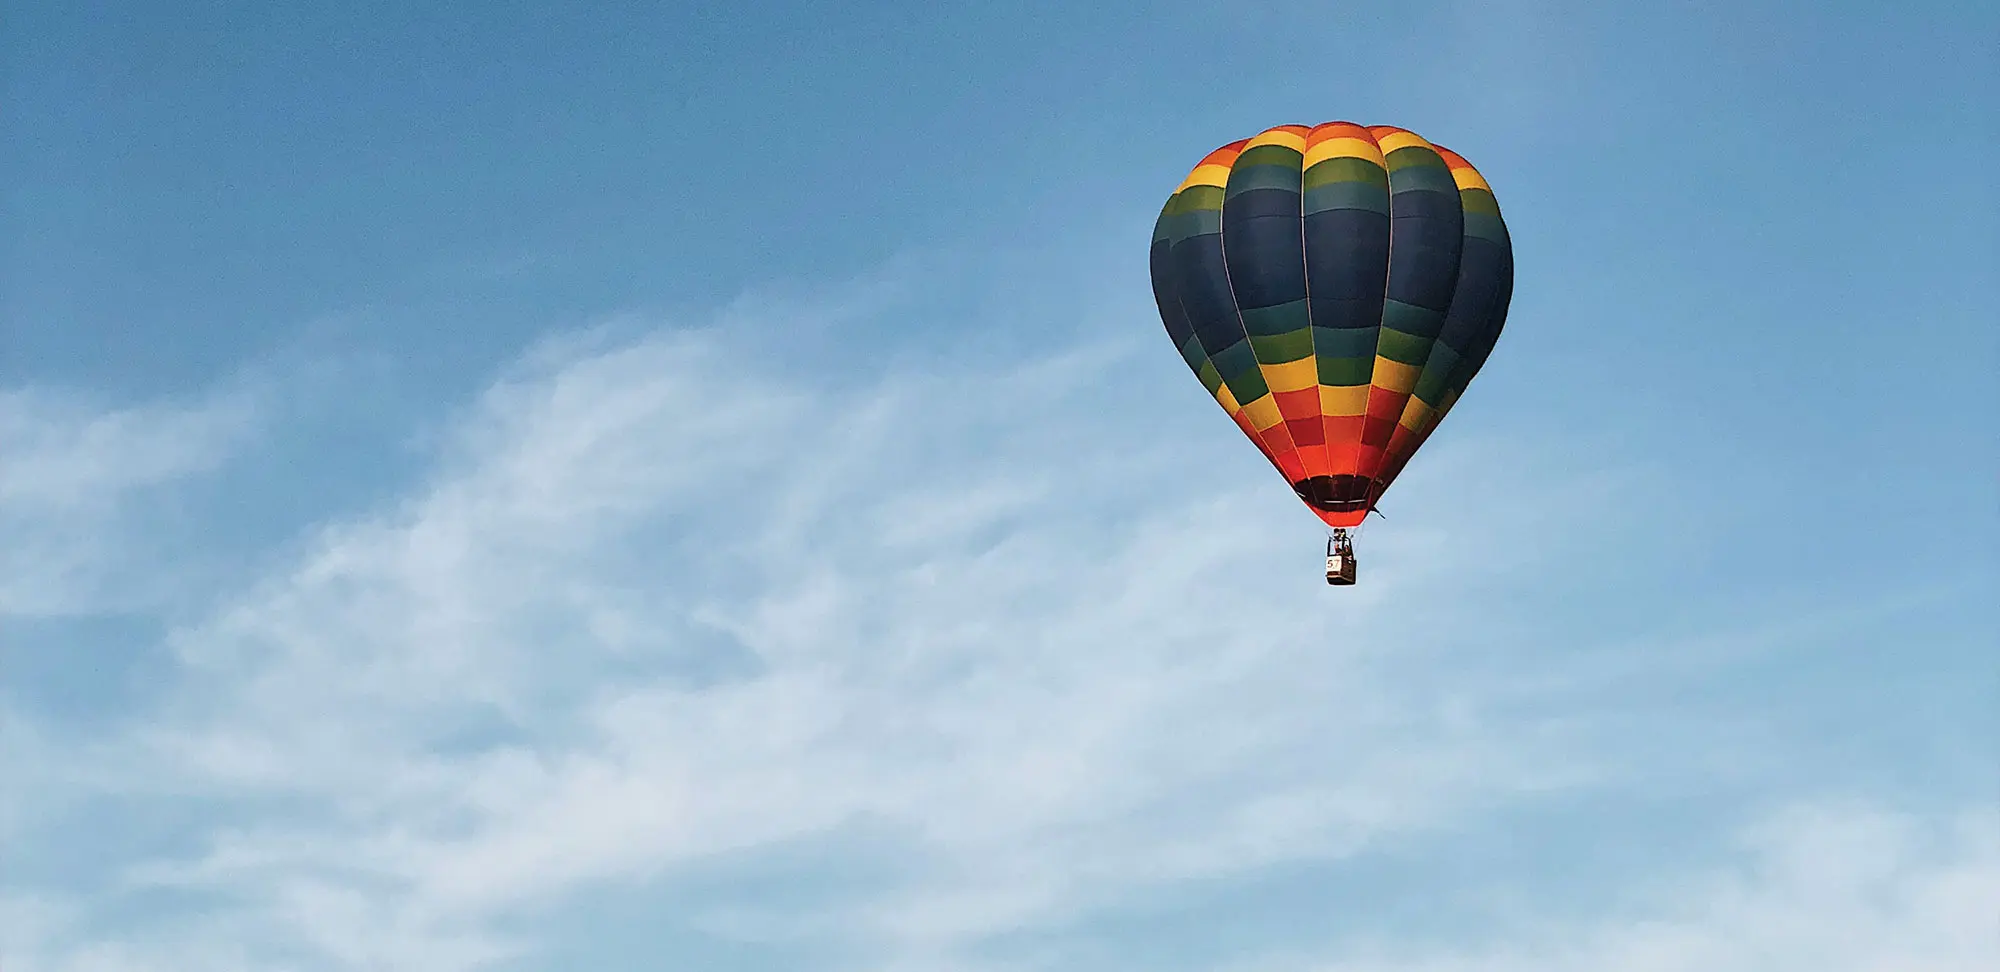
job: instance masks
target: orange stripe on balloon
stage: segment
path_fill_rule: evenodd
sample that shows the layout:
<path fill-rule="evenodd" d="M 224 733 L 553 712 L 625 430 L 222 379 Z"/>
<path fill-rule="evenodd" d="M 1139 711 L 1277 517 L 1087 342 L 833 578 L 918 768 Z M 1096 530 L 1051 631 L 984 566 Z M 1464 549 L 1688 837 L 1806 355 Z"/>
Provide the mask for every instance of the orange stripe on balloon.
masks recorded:
<path fill-rule="evenodd" d="M 1334 138 L 1354 138 L 1375 141 L 1372 135 L 1366 127 L 1349 122 L 1338 121 L 1321 124 L 1313 127 L 1307 137 L 1308 147 Z"/>
<path fill-rule="evenodd" d="M 1306 478 L 1306 471 L 1299 453 L 1295 448 L 1279 454 L 1276 459 L 1277 464 L 1286 477 L 1288 483 L 1297 482 Z"/>
<path fill-rule="evenodd" d="M 1332 476 L 1331 465 L 1327 449 L 1323 446 L 1303 448 L 1300 453 L 1308 477 Z"/>
<path fill-rule="evenodd" d="M 1440 146 L 1432 145 L 1433 149 L 1444 159 L 1451 171 L 1456 184 L 1461 190 L 1470 189 L 1484 189 L 1490 192 L 1491 187 L 1480 172 L 1466 159 L 1452 151 Z"/>
<path fill-rule="evenodd" d="M 1219 148 L 1213 151 L 1203 158 L 1196 166 L 1216 164 L 1225 166 L 1233 163 L 1235 159 L 1249 143 L 1250 139 L 1242 139 Z"/>

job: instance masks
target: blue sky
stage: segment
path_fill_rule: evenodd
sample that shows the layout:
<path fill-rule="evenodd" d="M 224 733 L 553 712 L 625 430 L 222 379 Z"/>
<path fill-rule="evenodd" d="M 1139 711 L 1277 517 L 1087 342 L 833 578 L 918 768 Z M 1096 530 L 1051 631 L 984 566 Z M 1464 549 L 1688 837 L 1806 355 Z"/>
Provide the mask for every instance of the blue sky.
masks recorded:
<path fill-rule="evenodd" d="M 0 954 L 10 972 L 217 969 L 1213 970 L 1983 970 L 2000 961 L 2000 706 L 1991 594 L 2000 578 L 1994 130 L 1996 12 L 1980 3 L 1477 4 L 849 5 L 485 4 L 15 4 L 6 34 L 4 355 L 0 355 L 0 753 Z M 1203 152 L 1271 125 L 1340 119 L 1413 128 L 1479 164 L 1506 210 L 1521 269 L 1509 326 L 1489 366 L 1362 535 L 1363 584 L 1332 591 L 1316 575 L 1322 530 L 1188 375 L 1153 313 L 1143 254 L 1159 203 Z"/>

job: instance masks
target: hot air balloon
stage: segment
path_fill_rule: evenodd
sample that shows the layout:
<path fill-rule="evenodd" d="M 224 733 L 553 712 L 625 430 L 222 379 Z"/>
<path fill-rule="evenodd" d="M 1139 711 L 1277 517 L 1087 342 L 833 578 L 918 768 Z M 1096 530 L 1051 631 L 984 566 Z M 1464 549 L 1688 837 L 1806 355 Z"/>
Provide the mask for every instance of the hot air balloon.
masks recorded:
<path fill-rule="evenodd" d="M 1311 510 L 1329 527 L 1327 581 L 1337 585 L 1354 584 L 1356 566 L 1349 529 L 1360 525 L 1487 360 L 1504 324 L 1514 279 L 1511 243 L 1490 185 L 1466 159 L 1403 128 L 1334 122 L 1315 126 L 1284 125 L 1224 146 L 1204 157 L 1170 197 L 1156 224 L 1151 247 L 1151 277 L 1161 319 L 1188 366 Z"/>

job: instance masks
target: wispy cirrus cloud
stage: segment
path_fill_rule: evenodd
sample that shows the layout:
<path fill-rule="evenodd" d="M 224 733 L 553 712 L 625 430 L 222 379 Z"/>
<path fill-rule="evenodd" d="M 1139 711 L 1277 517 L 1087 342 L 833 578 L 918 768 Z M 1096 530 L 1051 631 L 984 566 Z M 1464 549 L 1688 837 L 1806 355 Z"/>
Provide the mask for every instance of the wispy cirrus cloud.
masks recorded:
<path fill-rule="evenodd" d="M 145 578 L 127 569 L 135 559 L 119 547 L 142 543 L 145 537 L 133 527 L 147 514 L 138 508 L 154 492 L 217 468 L 256 429 L 257 411 L 251 396 L 227 394 L 190 402 L 169 401 L 108 408 L 80 396 L 47 389 L 19 388 L 0 392 L 0 550 L 0 614 L 35 616 L 64 614 L 94 608 L 107 600 L 125 602 L 144 598 Z"/>
<path fill-rule="evenodd" d="M 1397 528 L 1367 537 L 1364 586 L 1330 593 L 1315 575 L 1316 530 L 1136 316 L 1026 352 L 921 355 L 833 368 L 813 353 L 770 354 L 775 321 L 831 333 L 909 314 L 892 288 L 872 286 L 826 307 L 745 303 L 706 327 L 621 325 L 545 343 L 439 426 L 431 467 L 406 493 L 373 509 L 317 523 L 275 569 L 168 629 L 171 670 L 142 705 L 86 740 L 17 720 L 15 765 L 65 795 L 58 808 L 18 802 L 12 830 L 53 847 L 78 842 L 89 820 L 172 814 L 156 835 L 49 876 L 13 879 L 3 908 L 10 969 L 291 968 L 511 969 L 565 964 L 588 950 L 590 900 L 658 899 L 638 920 L 661 935 L 812 954 L 814 967 L 966 969 L 1064 965 L 1064 935 L 1146 900 L 1261 874 L 1394 853 L 1515 808 L 1630 781 L 1632 665 L 1538 650 L 1546 631 L 1512 609 L 1532 568 L 1589 573 L 1597 550 L 1626 536 L 1625 512 L 1660 491 L 1654 469 L 1612 452 L 1584 461 L 1563 441 L 1439 439 L 1396 491 Z M 1537 496 L 1536 504 L 1468 504 L 1467 484 L 1486 496 Z M 1695 755 L 1654 772 L 1701 772 Z"/>
<path fill-rule="evenodd" d="M 1733 835 L 1736 853 L 1729 866 L 1681 867 L 1678 874 L 1655 874 L 1593 906 L 1593 916 L 1554 915 L 1523 901 L 1513 901 L 1514 919 L 1493 940 L 1443 947 L 1430 943 L 1327 944 L 1313 955 L 1235 965 L 1243 972 L 1334 972 L 1510 970 L 1673 972 L 1690 969 L 1743 970 L 1807 967 L 1835 972 L 1972 972 L 1991 968 L 2000 958 L 2000 816 L 1989 808 L 1948 814 L 1904 812 L 1864 802 L 1837 800 L 1798 803 L 1769 812 Z"/>
<path fill-rule="evenodd" d="M 41 939 L 40 963 L 58 969 L 76 942 L 131 933 L 164 949 L 227 939 L 247 957 L 315 954 L 314 967 L 472 968 L 537 944 L 513 919 L 605 883 L 667 882 L 687 869 L 803 842 L 833 846 L 867 832 L 892 846 L 889 871 L 803 909 L 728 900 L 684 917 L 693 927 L 841 941 L 882 961 L 942 967 L 992 935 L 1070 919 L 1130 891 L 1307 856 L 1336 856 L 1583 773 L 1562 737 L 1443 712 L 1385 676 L 1397 604 L 1437 578 L 1398 546 L 1436 541 L 1413 531 L 1372 548 L 1371 585 L 1344 601 L 1323 598 L 1304 514 L 1275 502 L 1218 416 L 1192 435 L 1134 401 L 1156 374 L 1182 379 L 1125 336 L 1075 341 L 1041 355 L 886 364 L 873 381 L 816 380 L 801 362 L 760 358 L 743 323 L 557 343 L 533 354 L 456 419 L 422 488 L 375 513 L 324 525 L 293 564 L 169 635 L 180 669 L 156 709 L 102 754 L 133 774 L 104 791 L 111 802 L 190 793 L 217 811 L 184 852 L 129 860 L 105 876 L 120 893 L 179 896 L 188 920 L 158 933 L 110 932 L 85 914 Z M 1433 526 L 1466 550 L 1502 546 L 1477 520 L 1443 515 Z M 1499 478 L 1523 472 L 1467 452 L 1457 460 Z M 1422 639 L 1450 639 L 1470 618 L 1437 617 Z"/>

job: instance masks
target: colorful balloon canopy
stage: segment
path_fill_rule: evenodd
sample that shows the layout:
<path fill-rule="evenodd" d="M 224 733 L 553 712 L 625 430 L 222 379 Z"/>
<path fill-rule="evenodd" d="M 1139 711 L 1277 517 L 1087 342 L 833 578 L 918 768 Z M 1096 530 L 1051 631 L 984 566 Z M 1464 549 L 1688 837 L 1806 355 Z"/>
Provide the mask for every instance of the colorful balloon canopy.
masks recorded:
<path fill-rule="evenodd" d="M 1281 126 L 1217 149 L 1199 162 L 1167 203 L 1153 231 L 1151 277 L 1162 321 L 1190 368 L 1307 504 L 1331 527 L 1358 526 L 1484 364 L 1502 329 L 1513 288 L 1512 246 L 1491 188 L 1469 161 L 1402 128 L 1337 123 Z"/>

